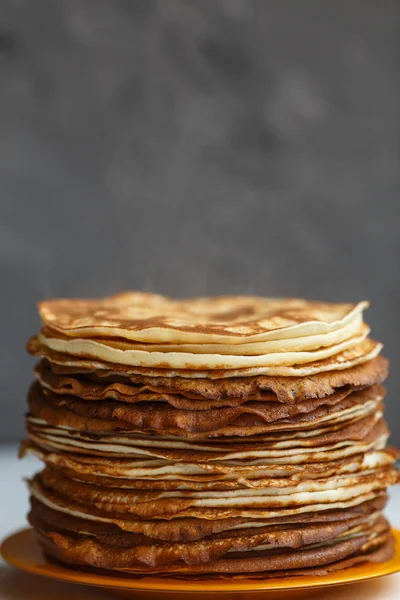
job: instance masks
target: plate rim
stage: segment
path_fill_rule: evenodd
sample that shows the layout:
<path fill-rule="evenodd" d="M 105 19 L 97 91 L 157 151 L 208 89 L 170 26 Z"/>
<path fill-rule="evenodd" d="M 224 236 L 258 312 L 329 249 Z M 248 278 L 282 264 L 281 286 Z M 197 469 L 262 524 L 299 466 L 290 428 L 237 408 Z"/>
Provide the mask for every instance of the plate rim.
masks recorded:
<path fill-rule="evenodd" d="M 360 565 L 321 576 L 299 576 L 291 578 L 247 579 L 235 580 L 229 579 L 192 581 L 188 579 L 160 578 L 155 577 L 127 578 L 81 571 L 51 562 L 44 556 L 36 539 L 33 528 L 27 527 L 10 534 L 2 542 L 0 548 L 0 554 L 5 562 L 14 567 L 26 572 L 56 580 L 85 585 L 107 588 L 146 592 L 193 592 L 197 593 L 224 592 L 234 592 L 281 591 L 300 590 L 306 588 L 320 588 L 353 583 L 374 579 L 400 571 L 400 529 L 392 527 L 392 532 L 395 539 L 395 557 L 383 563 L 369 563 L 367 573 L 365 565 Z M 31 554 L 30 561 L 15 550 L 22 541 Z M 42 562 L 38 563 L 34 553 L 40 555 Z"/>

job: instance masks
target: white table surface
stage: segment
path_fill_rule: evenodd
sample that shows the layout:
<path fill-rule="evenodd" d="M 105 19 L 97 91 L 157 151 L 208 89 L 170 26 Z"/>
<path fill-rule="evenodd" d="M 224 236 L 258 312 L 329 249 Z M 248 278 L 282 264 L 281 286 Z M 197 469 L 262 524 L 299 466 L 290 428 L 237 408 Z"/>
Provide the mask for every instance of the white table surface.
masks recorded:
<path fill-rule="evenodd" d="M 0 480 L 2 484 L 0 499 L 0 540 L 10 533 L 26 526 L 25 516 L 28 510 L 28 493 L 23 478 L 28 477 L 39 468 L 40 462 L 31 457 L 27 457 L 22 460 L 17 460 L 17 445 L 0 446 Z M 20 572 L 11 568 L 0 559 L 0 600 L 70 600 L 73 594 L 74 600 L 102 600 L 115 598 L 111 590 L 94 589 L 78 585 L 52 581 Z M 343 586 L 338 586 L 312 594 L 312 600 L 400 600 L 400 573 L 368 582 Z M 391 490 L 391 499 L 387 510 L 387 514 L 393 525 L 400 526 L 400 486 Z M 260 593 L 260 600 L 264 595 Z"/>

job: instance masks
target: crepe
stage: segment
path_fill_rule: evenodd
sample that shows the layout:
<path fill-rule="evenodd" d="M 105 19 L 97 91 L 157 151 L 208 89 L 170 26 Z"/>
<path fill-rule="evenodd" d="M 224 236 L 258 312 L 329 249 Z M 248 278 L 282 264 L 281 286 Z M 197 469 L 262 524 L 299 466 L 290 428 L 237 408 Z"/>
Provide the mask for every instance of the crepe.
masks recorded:
<path fill-rule="evenodd" d="M 375 512 L 371 515 L 354 516 L 353 518 L 327 522 L 321 521 L 311 524 L 299 523 L 271 524 L 249 529 L 237 529 L 208 535 L 199 540 L 167 543 L 149 538 L 143 535 L 114 529 L 99 523 L 67 516 L 60 519 L 57 513 L 33 500 L 29 520 L 44 532 L 59 531 L 66 531 L 83 536 L 92 536 L 102 543 L 107 543 L 119 547 L 132 548 L 131 557 L 137 560 L 154 566 L 182 560 L 188 564 L 198 564 L 207 560 L 214 560 L 228 552 L 252 550 L 262 545 L 268 545 L 272 547 L 284 547 L 297 548 L 303 545 L 319 543 L 350 531 L 366 529 L 382 518 L 380 512 Z"/>
<path fill-rule="evenodd" d="M 86 432 L 105 432 L 123 430 L 149 431 L 186 437 L 217 436 L 251 436 L 273 431 L 315 428 L 320 425 L 327 425 L 340 422 L 357 420 L 377 410 L 384 396 L 384 388 L 377 386 L 352 393 L 344 391 L 334 394 L 327 398 L 308 400 L 291 405 L 269 402 L 249 402 L 237 407 L 196 411 L 180 410 L 160 402 L 129 405 L 111 400 L 99 402 L 83 401 L 75 397 L 59 395 L 42 388 L 37 383 L 32 386 L 29 394 L 28 403 L 32 415 L 51 424 L 66 427 L 70 426 Z"/>
<path fill-rule="evenodd" d="M 387 525 L 378 512 L 368 517 L 361 517 L 329 523 L 275 525 L 269 525 L 248 531 L 239 530 L 215 534 L 197 541 L 182 543 L 158 543 L 131 533 L 122 533 L 113 534 L 101 533 L 101 526 L 93 525 L 86 528 L 90 533 L 82 534 L 86 526 L 82 521 L 77 525 L 68 520 L 69 534 L 77 543 L 81 542 L 81 549 L 86 546 L 86 552 L 95 548 L 101 552 L 107 546 L 114 551 L 114 568 L 128 567 L 137 562 L 152 567 L 159 567 L 181 562 L 192 565 L 213 561 L 229 553 L 256 552 L 263 550 L 298 548 L 302 546 L 320 544 L 338 538 L 360 535 L 377 526 L 386 531 Z M 29 518 L 46 536 L 64 546 L 68 538 L 46 521 L 46 512 L 42 518 L 37 516 L 38 510 L 34 507 Z M 105 568 L 111 568 L 109 563 Z"/>
<path fill-rule="evenodd" d="M 195 462 L 182 464 L 158 459 L 130 459 L 90 456 L 65 452 L 51 452 L 31 442 L 26 442 L 22 449 L 22 454 L 29 453 L 39 458 L 52 468 L 72 479 L 91 482 L 101 481 L 101 485 L 106 487 L 148 489 L 191 489 L 195 490 L 210 489 L 230 489 L 264 487 L 273 479 L 276 486 L 278 479 L 281 486 L 290 485 L 300 481 L 357 473 L 393 465 L 398 457 L 398 452 L 393 448 L 374 450 L 327 462 L 279 463 L 265 463 L 261 460 L 255 461 L 226 461 L 207 463 Z"/>
<path fill-rule="evenodd" d="M 263 375 L 251 377 L 240 377 L 202 380 L 179 377 L 152 377 L 131 374 L 122 368 L 116 371 L 114 366 L 109 370 L 92 368 L 90 364 L 71 367 L 43 360 L 35 367 L 35 375 L 42 386 L 56 393 L 74 395 L 84 399 L 92 400 L 109 398 L 126 402 L 153 400 L 163 400 L 178 408 L 197 410 L 227 406 L 236 406 L 247 400 L 270 401 L 278 401 L 284 403 L 293 403 L 308 399 L 329 396 L 342 389 L 360 389 L 383 382 L 388 375 L 388 361 L 381 355 L 368 361 L 347 369 L 317 373 L 311 377 L 271 377 Z M 33 355 L 41 351 L 36 348 L 31 348 Z"/>
<path fill-rule="evenodd" d="M 383 514 L 389 486 L 398 482 L 397 450 L 387 447 L 389 432 L 383 413 L 388 361 L 380 355 L 382 345 L 371 339 L 362 314 L 368 303 L 336 304 L 279 298 L 225 297 L 177 301 L 158 295 L 129 292 L 100 300 L 48 300 L 39 304 L 43 329 L 27 343 L 29 352 L 40 358 L 28 396 L 27 438 L 21 447 L 21 456 L 29 452 L 40 459 L 45 467 L 30 480 L 31 508 L 29 520 L 47 557 L 64 563 L 109 571 L 124 577 L 153 575 L 185 578 L 276 577 L 324 573 L 366 561 L 384 561 L 393 554 L 393 539 Z"/>
<path fill-rule="evenodd" d="M 275 515 L 265 519 L 251 520 L 242 517 L 218 519 L 175 518 L 167 520 L 152 520 L 136 519 L 130 515 L 124 518 L 109 515 L 100 516 L 99 510 L 87 517 L 76 502 L 70 503 L 53 494 L 49 490 L 41 492 L 37 485 L 30 484 L 32 489 L 30 518 L 45 524 L 47 529 L 80 533 L 104 538 L 109 537 L 138 545 L 149 545 L 160 542 L 185 543 L 201 540 L 209 540 L 233 537 L 244 534 L 253 535 L 272 527 L 277 531 L 281 531 L 300 526 L 313 526 L 317 524 L 333 524 L 345 521 L 366 520 L 382 514 L 387 502 L 387 495 L 383 493 L 377 494 L 373 499 L 349 502 L 347 507 L 335 508 L 328 507 L 319 511 L 301 511 L 290 515 L 286 514 Z"/>
<path fill-rule="evenodd" d="M 272 376 L 295 377 L 305 377 L 328 371 L 333 371 L 351 368 L 366 362 L 376 357 L 382 349 L 382 345 L 369 338 L 364 339 L 365 331 L 362 335 L 347 342 L 347 349 L 341 350 L 325 359 L 321 358 L 323 351 L 319 354 L 319 358 L 312 362 L 312 352 L 308 353 L 308 358 L 311 362 L 304 364 L 296 364 L 294 356 L 289 360 L 289 364 L 284 364 L 272 366 L 259 366 L 231 368 L 226 368 L 220 363 L 214 364 L 212 368 L 200 368 L 200 364 L 193 365 L 191 361 L 183 368 L 171 368 L 165 363 L 155 360 L 159 366 L 153 367 L 147 367 L 131 365 L 129 355 L 124 364 L 103 361 L 99 359 L 81 357 L 78 341 L 77 356 L 56 350 L 48 345 L 65 344 L 70 342 L 51 338 L 49 342 L 43 343 L 47 338 L 33 337 L 28 344 L 28 350 L 32 355 L 48 358 L 52 363 L 77 369 L 103 370 L 145 375 L 149 377 L 171 377 L 220 379 L 228 377 L 246 377 L 263 374 Z M 99 353 L 108 355 L 108 348 L 95 342 L 100 348 Z M 116 350 L 116 356 L 120 359 L 123 351 Z M 238 357 L 233 357 L 234 363 L 238 364 Z"/>
<path fill-rule="evenodd" d="M 159 351 L 151 349 L 145 350 L 134 348 L 129 344 L 116 340 L 93 340 L 82 338 L 75 338 L 57 337 L 43 330 L 39 335 L 39 341 L 45 346 L 52 350 L 76 356 L 80 356 L 124 365 L 157 368 L 200 370 L 216 369 L 267 368 L 298 365 L 316 362 L 336 355 L 360 344 L 365 340 L 369 332 L 369 328 L 364 325 L 359 328 L 349 337 L 335 344 L 324 347 L 321 341 L 317 342 L 316 349 L 291 351 L 280 351 L 279 342 L 276 342 L 276 350 L 272 352 L 266 348 L 262 354 L 252 355 L 214 353 L 214 354 L 193 353 L 182 351 Z"/>
<path fill-rule="evenodd" d="M 149 523 L 132 521 L 126 522 L 126 530 L 119 529 L 120 521 L 106 523 L 99 517 L 88 520 L 70 514 L 74 512 L 74 502 L 68 510 L 61 500 L 61 507 L 67 513 L 61 517 L 56 513 L 60 506 L 56 504 L 56 511 L 33 499 L 30 520 L 46 536 L 64 550 L 70 550 L 70 560 L 91 564 L 105 568 L 131 568 L 135 566 L 145 572 L 145 565 L 164 568 L 168 565 L 175 565 L 181 561 L 187 565 L 207 564 L 229 553 L 235 559 L 243 557 L 243 552 L 253 552 L 255 559 L 271 555 L 270 550 L 282 548 L 284 557 L 289 548 L 312 549 L 315 544 L 338 541 L 342 538 L 350 539 L 368 532 L 380 534 L 387 531 L 387 525 L 379 512 L 382 505 L 373 500 L 359 504 L 356 512 L 353 508 L 312 513 L 310 522 L 307 515 L 268 516 L 266 520 L 249 528 L 248 523 L 230 522 L 220 531 L 213 521 L 210 528 L 203 530 L 199 538 L 199 528 L 191 529 L 187 527 L 179 530 L 184 534 L 185 542 L 163 542 L 159 535 L 165 528 L 152 522 L 150 530 L 146 527 Z M 138 527 L 143 533 L 133 533 Z M 103 561 L 108 559 L 108 563 L 98 563 L 99 559 Z M 208 568 L 213 571 L 215 567 L 212 563 Z M 34 484 L 31 489 L 36 493 Z"/>
<path fill-rule="evenodd" d="M 34 482 L 39 490 L 50 489 L 55 495 L 60 494 L 63 499 L 80 504 L 84 513 L 96 508 L 103 513 L 134 515 L 141 518 L 168 519 L 174 517 L 219 518 L 246 517 L 250 519 L 267 518 L 272 515 L 274 510 L 294 511 L 317 506 L 322 510 L 338 503 L 345 503 L 370 494 L 377 490 L 381 491 L 398 480 L 396 469 L 390 466 L 361 473 L 299 482 L 285 487 L 274 486 L 274 480 L 265 488 L 229 490 L 209 490 L 193 491 L 189 490 L 157 491 L 103 488 L 99 478 L 96 485 L 73 480 L 52 469 L 44 469 Z"/>
<path fill-rule="evenodd" d="M 182 301 L 177 301 L 163 296 L 138 292 L 125 292 L 120 294 L 99 300 L 48 300 L 39 303 L 39 312 L 44 325 L 65 335 L 90 338 L 111 337 L 150 343 L 226 343 L 231 344 L 259 342 L 331 333 L 338 330 L 357 320 L 362 311 L 369 306 L 367 302 L 340 304 L 317 302 L 296 299 L 262 298 L 247 296 L 224 296 L 213 298 L 200 298 Z"/>
<path fill-rule="evenodd" d="M 202 574 L 207 574 L 207 580 L 214 575 L 218 577 L 248 578 L 292 577 L 300 575 L 306 575 L 310 576 L 323 575 L 329 572 L 350 567 L 363 562 L 383 562 L 389 559 L 393 554 L 393 538 L 390 533 L 385 532 L 380 535 L 373 533 L 370 538 L 360 536 L 334 544 L 327 544 L 299 552 L 285 553 L 280 556 L 244 557 L 235 560 L 225 561 L 216 561 L 192 568 L 188 567 L 158 568 L 144 570 L 142 565 L 135 569 L 131 568 L 120 569 L 120 576 L 125 572 L 131 576 L 138 575 L 175 576 L 193 579 L 196 575 L 199 580 Z M 102 553 L 97 548 L 92 552 L 85 546 L 78 545 L 75 540 L 57 536 L 51 541 L 41 535 L 41 542 L 48 556 L 63 562 L 75 564 L 91 564 L 96 563 L 97 567 L 108 569 L 113 562 L 108 549 Z M 96 554 L 96 559 L 91 561 L 92 554 Z"/>
<path fill-rule="evenodd" d="M 345 503 L 326 503 L 317 507 L 313 506 L 273 510 L 265 518 L 229 517 L 200 518 L 175 516 L 169 519 L 142 519 L 129 514 L 123 515 L 106 513 L 94 507 L 89 512 L 82 504 L 66 499 L 50 490 L 42 487 L 37 480 L 29 484 L 31 495 L 31 508 L 56 528 L 63 530 L 71 529 L 71 521 L 78 532 L 89 533 L 96 531 L 102 533 L 120 534 L 122 532 L 135 534 L 140 540 L 147 538 L 154 540 L 184 542 L 198 540 L 224 532 L 251 530 L 257 530 L 268 525 L 278 525 L 283 528 L 289 524 L 306 523 L 310 524 L 322 522 L 329 523 L 372 514 L 383 509 L 387 501 L 387 494 L 380 492 L 349 500 Z"/>
<path fill-rule="evenodd" d="M 318 462 L 338 460 L 371 450 L 380 450 L 384 448 L 389 435 L 387 427 L 382 418 L 374 421 L 367 417 L 363 422 L 348 426 L 345 430 L 332 432 L 313 437 L 297 439 L 293 436 L 280 441 L 276 439 L 266 446 L 262 437 L 255 442 L 243 444 L 231 444 L 228 440 L 219 438 L 218 442 L 204 444 L 185 441 L 174 438 L 164 439 L 160 436 L 148 439 L 138 433 L 131 436 L 121 436 L 84 434 L 70 429 L 54 428 L 38 420 L 30 419 L 27 429 L 30 438 L 35 444 L 48 451 L 64 451 L 89 455 L 116 458 L 149 458 L 185 463 L 218 463 L 228 461 L 262 461 L 266 464 L 301 464 L 305 462 Z"/>

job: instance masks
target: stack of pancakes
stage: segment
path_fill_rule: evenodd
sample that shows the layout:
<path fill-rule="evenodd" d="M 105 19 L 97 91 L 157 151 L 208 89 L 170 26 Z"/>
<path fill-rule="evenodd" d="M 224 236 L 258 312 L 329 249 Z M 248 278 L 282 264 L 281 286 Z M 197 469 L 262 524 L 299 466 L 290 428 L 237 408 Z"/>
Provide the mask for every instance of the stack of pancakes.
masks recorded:
<path fill-rule="evenodd" d="M 250 297 L 223 297 L 177 301 L 156 295 L 131 292 L 100 300 L 51 300 L 39 304 L 43 328 L 28 344 L 29 353 L 40 358 L 29 395 L 28 436 L 21 449 L 43 459 L 46 467 L 32 479 L 30 521 L 47 556 L 65 563 L 140 575 L 152 574 L 179 577 L 269 577 L 324 573 L 366 561 L 384 561 L 393 554 L 391 530 L 382 513 L 387 499 L 387 487 L 399 480 L 394 464 L 398 452 L 386 446 L 389 431 L 383 417 L 384 380 L 388 373 L 388 361 L 380 355 L 382 345 L 368 338 L 369 330 L 362 320 L 366 304 L 332 304 L 292 299 L 270 299 Z"/>

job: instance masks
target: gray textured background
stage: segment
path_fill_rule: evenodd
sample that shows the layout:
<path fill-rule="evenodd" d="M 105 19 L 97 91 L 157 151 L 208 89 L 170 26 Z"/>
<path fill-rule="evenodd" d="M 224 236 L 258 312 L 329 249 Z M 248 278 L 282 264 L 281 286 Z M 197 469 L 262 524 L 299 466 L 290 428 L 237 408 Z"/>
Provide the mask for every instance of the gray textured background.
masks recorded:
<path fill-rule="evenodd" d="M 49 295 L 100 295 L 126 288 L 139 288 L 179 295 L 229 293 L 295 295 L 336 300 L 372 299 L 373 306 L 368 315 L 376 337 L 384 341 L 393 366 L 387 410 L 396 441 L 400 444 L 400 377 L 396 376 L 400 354 L 398 336 L 400 315 L 399 246 L 400 3 L 396 0 L 196 0 L 0 0 L 0 340 L 1 404 L 0 437 L 7 439 L 22 436 L 25 395 L 32 362 L 24 353 L 24 342 L 38 327 L 34 301 Z"/>

